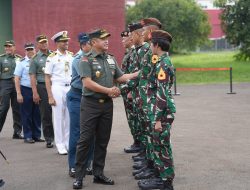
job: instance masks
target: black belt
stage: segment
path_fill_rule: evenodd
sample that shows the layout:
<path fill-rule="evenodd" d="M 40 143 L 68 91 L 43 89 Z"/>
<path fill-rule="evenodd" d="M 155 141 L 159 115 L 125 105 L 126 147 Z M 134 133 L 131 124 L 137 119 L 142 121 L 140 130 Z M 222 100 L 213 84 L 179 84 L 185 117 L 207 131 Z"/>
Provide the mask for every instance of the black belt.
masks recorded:
<path fill-rule="evenodd" d="M 106 103 L 112 101 L 112 98 L 107 97 L 105 98 L 97 98 L 89 96 L 84 96 L 84 98 L 94 101 L 98 102 L 99 103 Z"/>
<path fill-rule="evenodd" d="M 45 82 L 37 82 L 37 84 L 45 84 Z"/>
<path fill-rule="evenodd" d="M 82 90 L 77 88 L 75 88 L 72 86 L 71 85 L 71 90 L 74 92 L 82 94 Z"/>

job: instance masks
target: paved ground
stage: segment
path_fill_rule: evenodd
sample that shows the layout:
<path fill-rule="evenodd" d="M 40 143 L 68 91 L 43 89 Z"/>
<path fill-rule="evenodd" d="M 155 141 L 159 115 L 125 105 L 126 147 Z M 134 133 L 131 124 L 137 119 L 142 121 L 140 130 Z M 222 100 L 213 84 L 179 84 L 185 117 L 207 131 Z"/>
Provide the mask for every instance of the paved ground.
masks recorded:
<path fill-rule="evenodd" d="M 234 85 L 234 90 L 238 93 L 235 95 L 227 95 L 229 85 L 215 85 L 179 86 L 178 90 L 182 95 L 175 97 L 178 111 L 172 132 L 172 139 L 176 170 L 175 187 L 176 190 L 250 190 L 250 137 L 250 83 Z M 59 156 L 55 149 L 46 149 L 44 143 L 28 144 L 24 144 L 22 140 L 11 140 L 12 130 L 11 114 L 9 113 L 6 123 L 0 137 L 0 149 L 7 155 L 11 165 L 7 165 L 0 157 L 0 177 L 5 179 L 6 185 L 0 190 L 71 190 L 73 179 L 67 176 L 67 156 Z M 123 153 L 123 148 L 131 143 L 131 139 L 128 128 L 121 98 L 117 98 L 115 102 L 114 118 L 112 135 L 109 147 L 105 170 L 106 174 L 114 178 L 116 185 L 110 186 L 96 185 L 92 183 L 92 177 L 87 177 L 84 185 L 86 190 L 134 190 L 138 189 L 135 181 L 131 175 L 132 169 L 131 155 Z"/>

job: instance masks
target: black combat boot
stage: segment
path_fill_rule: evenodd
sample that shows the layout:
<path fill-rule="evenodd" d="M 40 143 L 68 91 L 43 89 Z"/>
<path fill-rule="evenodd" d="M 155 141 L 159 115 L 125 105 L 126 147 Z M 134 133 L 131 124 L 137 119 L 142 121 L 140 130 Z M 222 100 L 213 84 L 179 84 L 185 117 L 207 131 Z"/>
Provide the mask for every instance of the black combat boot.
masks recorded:
<path fill-rule="evenodd" d="M 138 183 L 139 188 L 142 190 L 161 189 L 159 190 L 174 190 L 172 183 L 172 181 L 170 180 L 163 181 L 161 178 L 154 178 L 152 179 L 144 180 L 140 180 Z"/>
<path fill-rule="evenodd" d="M 134 141 L 134 143 L 130 146 L 126 148 L 124 148 L 124 152 L 127 153 L 137 153 L 141 151 L 141 145 L 139 141 Z"/>

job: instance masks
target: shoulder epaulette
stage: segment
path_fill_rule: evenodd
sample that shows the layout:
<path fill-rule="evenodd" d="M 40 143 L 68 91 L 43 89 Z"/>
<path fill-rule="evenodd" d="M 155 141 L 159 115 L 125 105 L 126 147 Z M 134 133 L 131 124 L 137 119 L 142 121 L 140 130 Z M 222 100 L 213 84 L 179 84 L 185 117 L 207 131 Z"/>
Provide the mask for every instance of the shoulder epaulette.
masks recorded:
<path fill-rule="evenodd" d="M 76 57 L 80 54 L 77 53 L 72 56 L 75 57 Z"/>
<path fill-rule="evenodd" d="M 67 52 L 73 56 L 74 54 L 75 53 L 69 51 Z"/>
<path fill-rule="evenodd" d="M 49 57 L 52 57 L 56 55 L 58 53 L 56 52 L 51 52 L 49 55 Z"/>
<path fill-rule="evenodd" d="M 24 58 L 26 57 L 24 57 L 20 59 L 20 62 L 26 59 Z"/>
<path fill-rule="evenodd" d="M 22 58 L 22 56 L 18 54 L 16 54 L 13 56 L 20 58 Z"/>
<path fill-rule="evenodd" d="M 5 54 L 1 54 L 0 57 L 7 55 Z"/>

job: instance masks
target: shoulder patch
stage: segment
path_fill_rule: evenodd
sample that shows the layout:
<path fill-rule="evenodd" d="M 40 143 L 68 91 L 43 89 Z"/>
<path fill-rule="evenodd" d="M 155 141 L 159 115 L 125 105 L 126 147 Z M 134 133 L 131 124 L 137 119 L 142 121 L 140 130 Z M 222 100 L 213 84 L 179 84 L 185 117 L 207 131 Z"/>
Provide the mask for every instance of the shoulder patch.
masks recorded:
<path fill-rule="evenodd" d="M 161 66 L 159 73 L 158 74 L 158 80 L 163 81 L 161 80 L 166 80 L 167 76 L 167 74 L 162 68 Z"/>

